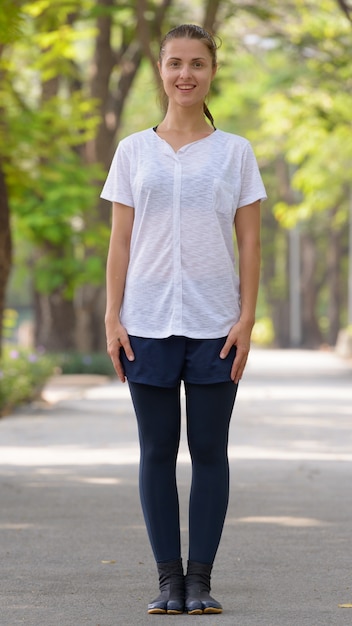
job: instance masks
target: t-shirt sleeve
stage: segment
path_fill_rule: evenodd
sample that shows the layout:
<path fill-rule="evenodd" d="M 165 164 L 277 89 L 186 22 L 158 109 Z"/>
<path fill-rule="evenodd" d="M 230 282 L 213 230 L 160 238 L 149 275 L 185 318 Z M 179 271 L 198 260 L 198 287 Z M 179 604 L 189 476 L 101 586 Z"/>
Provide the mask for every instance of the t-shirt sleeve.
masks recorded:
<path fill-rule="evenodd" d="M 130 181 L 130 157 L 126 149 L 123 141 L 121 141 L 116 150 L 102 191 L 100 197 L 113 202 L 118 202 L 130 206 L 134 206 L 133 196 Z"/>
<path fill-rule="evenodd" d="M 241 181 L 241 190 L 238 204 L 238 208 L 252 203 L 258 200 L 265 200 L 267 197 L 265 188 L 261 177 L 256 159 L 250 143 L 248 142 L 245 147 L 242 158 Z"/>

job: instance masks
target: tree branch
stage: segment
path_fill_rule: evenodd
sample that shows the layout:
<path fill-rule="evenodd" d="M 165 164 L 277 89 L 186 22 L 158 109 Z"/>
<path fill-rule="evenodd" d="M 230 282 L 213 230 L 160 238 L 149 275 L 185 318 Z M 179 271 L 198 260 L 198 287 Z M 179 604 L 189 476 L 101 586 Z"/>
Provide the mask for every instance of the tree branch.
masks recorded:
<path fill-rule="evenodd" d="M 159 6 L 155 10 L 154 18 L 152 22 L 150 22 L 146 19 L 147 5 L 146 0 L 137 0 L 136 7 L 137 31 L 144 54 L 151 64 L 157 84 L 160 84 L 160 78 L 157 66 L 157 58 L 153 52 L 151 45 L 151 41 L 161 41 L 161 36 L 162 26 L 167 10 L 172 5 L 172 0 L 163 0 Z"/>
<path fill-rule="evenodd" d="M 342 11 L 350 22 L 352 23 L 352 5 L 344 0 L 336 0 L 338 4 Z"/>
<path fill-rule="evenodd" d="M 219 9 L 222 3 L 222 0 L 207 0 L 204 13 L 203 24 L 204 28 L 212 33 L 217 31 L 217 24 L 216 20 Z"/>
<path fill-rule="evenodd" d="M 159 74 L 156 63 L 156 59 L 151 47 L 151 35 L 149 23 L 146 17 L 147 5 L 146 0 L 137 0 L 136 7 L 137 28 L 137 32 L 142 49 L 145 56 L 150 62 L 155 78 L 158 83 L 159 80 Z"/>

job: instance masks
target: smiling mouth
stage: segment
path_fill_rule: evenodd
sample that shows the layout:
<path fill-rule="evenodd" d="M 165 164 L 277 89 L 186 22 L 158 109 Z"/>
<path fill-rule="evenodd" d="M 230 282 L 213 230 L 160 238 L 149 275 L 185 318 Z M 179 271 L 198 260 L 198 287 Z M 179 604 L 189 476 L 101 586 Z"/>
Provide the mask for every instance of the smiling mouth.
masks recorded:
<path fill-rule="evenodd" d="M 193 90 L 195 87 L 194 85 L 186 86 L 176 85 L 177 89 L 181 90 L 179 91 L 184 91 L 184 92 Z"/>

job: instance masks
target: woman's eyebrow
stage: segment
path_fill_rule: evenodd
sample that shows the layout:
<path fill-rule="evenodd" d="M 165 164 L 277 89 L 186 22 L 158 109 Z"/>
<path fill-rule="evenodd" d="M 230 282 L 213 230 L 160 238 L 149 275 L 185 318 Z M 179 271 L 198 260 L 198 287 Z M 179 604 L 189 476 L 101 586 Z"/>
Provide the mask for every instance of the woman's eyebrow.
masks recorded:
<path fill-rule="evenodd" d="M 182 59 L 177 57 L 168 57 L 168 60 L 173 60 L 182 61 Z M 205 60 L 205 57 L 198 57 L 191 59 L 191 61 L 204 60 Z"/>

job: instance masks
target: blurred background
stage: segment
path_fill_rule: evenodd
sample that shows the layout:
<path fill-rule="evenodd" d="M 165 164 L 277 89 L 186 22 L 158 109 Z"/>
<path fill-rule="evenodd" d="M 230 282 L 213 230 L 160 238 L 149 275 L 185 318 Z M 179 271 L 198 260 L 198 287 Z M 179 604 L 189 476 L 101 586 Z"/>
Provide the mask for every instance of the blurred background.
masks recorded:
<path fill-rule="evenodd" d="M 161 38 L 171 27 L 187 22 L 204 25 L 219 37 L 219 69 L 208 103 L 218 128 L 247 137 L 253 145 L 270 199 L 263 204 L 263 254 L 261 288 L 253 340 L 258 346 L 282 348 L 337 349 L 342 356 L 352 357 L 352 3 L 339 0 L 262 0 L 134 1 L 102 0 L 0 0 L 0 319 L 2 363 L 0 370 L 0 408 L 15 402 L 8 398 L 22 387 L 38 388 L 48 371 L 112 373 L 104 352 L 105 267 L 111 218 L 111 205 L 98 197 L 119 140 L 126 135 L 162 121 L 156 63 Z"/>

